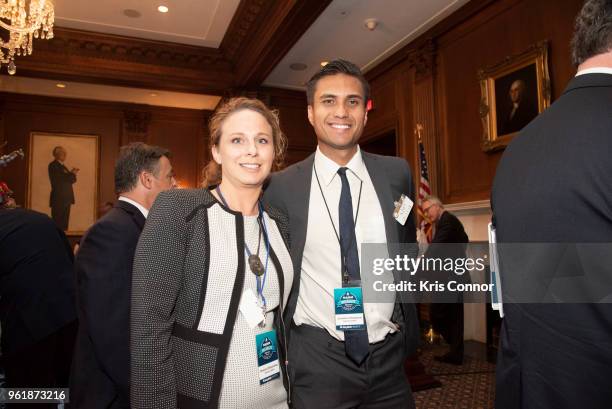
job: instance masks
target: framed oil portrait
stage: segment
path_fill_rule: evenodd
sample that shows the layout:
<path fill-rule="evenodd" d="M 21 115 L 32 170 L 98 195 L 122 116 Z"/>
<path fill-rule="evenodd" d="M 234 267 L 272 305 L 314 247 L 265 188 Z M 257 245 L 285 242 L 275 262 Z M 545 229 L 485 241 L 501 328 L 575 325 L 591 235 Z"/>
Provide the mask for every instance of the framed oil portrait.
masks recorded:
<path fill-rule="evenodd" d="M 65 231 L 67 235 L 81 235 L 95 222 L 97 214 L 99 139 L 97 135 L 81 135 L 53 133 L 33 132 L 30 135 L 28 162 L 28 186 L 26 202 L 27 207 L 50 216 L 61 229 Z"/>
<path fill-rule="evenodd" d="M 550 105 L 550 81 L 548 69 L 548 41 L 543 41 L 532 46 L 519 55 L 508 57 L 501 62 L 491 67 L 480 70 L 478 74 L 480 83 L 481 91 L 480 115 L 483 127 L 483 133 L 481 145 L 485 152 L 503 149 L 519 131 Z"/>

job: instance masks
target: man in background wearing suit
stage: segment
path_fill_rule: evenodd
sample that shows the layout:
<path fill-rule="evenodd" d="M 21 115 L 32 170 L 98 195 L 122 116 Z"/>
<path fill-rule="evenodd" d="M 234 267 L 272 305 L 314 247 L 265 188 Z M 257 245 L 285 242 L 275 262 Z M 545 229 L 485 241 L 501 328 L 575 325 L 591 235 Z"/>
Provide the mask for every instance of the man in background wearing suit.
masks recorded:
<path fill-rule="evenodd" d="M 74 194 L 72 185 L 77 181 L 78 168 L 72 168 L 70 171 L 64 164 L 67 154 L 66 150 L 62 146 L 58 146 L 53 149 L 53 154 L 54 160 L 48 164 L 48 172 L 51 185 L 50 201 L 51 213 L 53 219 L 60 229 L 64 231 L 68 230 L 70 211 L 71 205 L 75 203 Z"/>
<path fill-rule="evenodd" d="M 77 288 L 77 300 L 80 323 L 71 377 L 71 407 L 78 409 L 115 408 L 129 408 L 129 377 L 130 371 L 129 334 L 129 322 L 133 257 L 138 240 L 150 208 L 160 192 L 175 187 L 174 175 L 167 150 L 142 143 L 134 143 L 121 148 L 115 167 L 115 189 L 119 197 L 113 208 L 88 230 L 82 239 L 76 260 Z"/>
<path fill-rule="evenodd" d="M 451 213 L 445 210 L 439 198 L 433 196 L 429 196 L 423 200 L 423 212 L 435 226 L 435 232 L 425 257 L 456 258 L 465 258 L 465 243 L 469 243 L 468 237 L 460 220 Z M 446 355 L 434 357 L 437 361 L 458 365 L 463 364 L 464 344 L 464 309 L 461 294 L 457 294 L 458 298 L 455 303 L 443 302 L 432 303 L 430 307 L 431 320 L 435 331 L 439 332 L 450 346 L 450 350 Z M 455 280 L 459 278 L 453 274 Z"/>
<path fill-rule="evenodd" d="M 499 163 L 492 190 L 492 203 L 498 243 L 606 243 L 612 243 L 612 46 L 612 0 L 588 0 L 584 5 L 576 20 L 572 46 L 572 57 L 578 71 L 557 101 L 524 129 L 510 144 Z M 610 378 L 612 363 L 612 304 L 503 304 L 504 314 L 496 373 L 496 409 L 531 408 L 609 408 L 612 397 Z M 569 270 L 563 280 L 570 279 L 582 263 L 566 264 L 567 259 L 545 260 L 555 264 L 555 271 L 532 271 L 541 274 L 557 271 L 565 265 Z M 603 258 L 585 260 L 590 272 L 600 271 L 609 278 L 610 266 Z M 504 247 L 499 252 L 501 285 L 512 279 L 504 273 Z"/>
<path fill-rule="evenodd" d="M 351 330 L 337 330 L 334 313 L 338 300 L 336 291 L 344 295 L 347 287 L 359 287 L 361 278 L 359 255 L 362 243 L 416 243 L 416 234 L 413 211 L 400 221 L 393 218 L 394 204 L 405 193 L 404 205 L 409 210 L 414 194 L 412 176 L 406 160 L 370 154 L 360 150 L 358 142 L 367 120 L 366 106 L 369 96 L 369 86 L 358 67 L 348 61 L 336 60 L 326 65 L 307 84 L 308 118 L 317 134 L 318 149 L 306 159 L 272 176 L 264 198 L 288 214 L 290 222 L 291 252 L 295 274 L 294 284 L 285 313 L 285 322 L 291 326 L 289 346 L 289 368 L 293 389 L 294 408 L 414 408 L 413 398 L 403 370 L 404 359 L 415 350 L 418 340 L 418 323 L 414 304 L 403 302 L 403 294 L 392 294 L 397 303 L 365 303 L 363 329 Z"/>

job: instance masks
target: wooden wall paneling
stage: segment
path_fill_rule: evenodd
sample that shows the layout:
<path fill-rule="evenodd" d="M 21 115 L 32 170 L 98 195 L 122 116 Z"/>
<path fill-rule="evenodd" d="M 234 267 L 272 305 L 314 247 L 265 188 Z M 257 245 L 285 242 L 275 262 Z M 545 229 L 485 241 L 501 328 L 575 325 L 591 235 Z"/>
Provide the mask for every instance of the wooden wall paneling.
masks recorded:
<path fill-rule="evenodd" d="M 126 145 L 135 142 L 148 142 L 148 131 L 151 118 L 151 113 L 147 111 L 131 109 L 127 109 L 123 111 L 121 142 L 121 145 Z"/>
<path fill-rule="evenodd" d="M 21 205 L 25 204 L 28 181 L 28 156 L 30 133 L 36 131 L 55 133 L 85 134 L 98 135 L 100 139 L 99 161 L 100 165 L 98 195 L 100 201 L 114 200 L 114 180 L 113 169 L 117 151 L 120 144 L 121 126 L 121 111 L 110 104 L 64 99 L 1 93 L 0 99 L 4 101 L 4 112 L 5 122 L 4 127 L 9 144 L 6 148 L 13 149 L 23 147 L 26 159 L 17 161 L 6 168 L 4 176 L 7 182 L 15 192 L 16 201 Z"/>
<path fill-rule="evenodd" d="M 395 98 L 397 102 L 398 119 L 397 140 L 397 149 L 398 155 L 406 159 L 409 163 L 414 177 L 418 176 L 418 154 L 416 149 L 414 133 L 414 112 L 413 108 L 414 104 L 414 70 L 411 70 L 407 64 L 400 65 L 400 71 L 397 75 L 397 80 L 395 90 Z M 418 184 L 418 178 L 414 180 Z"/>
<path fill-rule="evenodd" d="M 295 107 L 277 107 L 279 112 L 281 128 L 287 137 L 288 143 L 288 149 L 309 149 L 313 151 L 316 147 L 317 143 L 316 135 L 310 123 L 307 118 L 307 107 L 305 105 L 299 108 Z"/>
<path fill-rule="evenodd" d="M 202 111 L 197 110 L 171 109 L 156 110 L 152 111 L 148 141 L 151 144 L 162 146 L 170 150 L 172 154 L 171 160 L 177 181 L 181 187 L 193 188 L 198 186 L 201 162 L 198 158 L 198 154 L 202 129 Z"/>
<path fill-rule="evenodd" d="M 465 5 L 414 40 L 370 70 L 366 75 L 370 80 L 386 73 L 398 64 L 405 63 L 407 56 L 420 46 L 426 43 L 432 39 L 437 39 L 443 34 L 454 28 L 461 23 L 480 13 L 490 4 L 500 0 L 471 0 Z"/>
<path fill-rule="evenodd" d="M 569 43 L 575 16 L 582 4 L 582 0 L 567 0 L 562 8 L 553 0 L 530 1 L 526 0 L 473 0 L 367 73 L 374 96 L 379 95 L 393 82 L 397 93 L 395 97 L 399 138 L 399 154 L 417 164 L 416 139 L 411 135 L 417 122 L 422 122 L 425 128 L 424 140 L 432 188 L 447 204 L 487 199 L 501 152 L 483 153 L 480 147 L 482 128 L 479 115 L 480 90 L 477 77 L 477 70 L 497 63 L 506 57 L 519 53 L 538 41 L 546 39 L 550 41 L 549 63 L 553 100 L 560 95 L 574 72 L 569 55 Z M 370 128 L 366 128 L 366 136 L 376 132 L 378 122 L 392 122 L 379 119 L 384 115 L 380 112 L 372 111 Z M 410 96 L 404 102 L 399 94 L 403 91 Z M 408 77 L 397 74 L 398 70 L 408 73 Z M 401 85 L 408 80 L 409 86 Z"/>
<path fill-rule="evenodd" d="M 262 91 L 269 96 L 270 107 L 278 110 L 281 128 L 286 136 L 288 141 L 287 152 L 285 162 L 287 166 L 303 159 L 315 151 L 317 144 L 316 134 L 308 120 L 307 113 L 307 102 L 305 92 L 301 91 L 292 91 L 273 88 L 263 88 Z"/>
<path fill-rule="evenodd" d="M 102 102 L 0 93 L 0 105 L 4 122 L 4 130 L 9 144 L 5 149 L 16 149 L 23 146 L 27 158 L 28 153 L 30 133 L 34 131 L 57 133 L 91 134 L 100 136 L 100 162 L 98 197 L 100 202 L 114 201 L 114 166 L 120 145 L 138 140 L 166 147 L 173 151 L 173 164 L 177 171 L 179 179 L 184 180 L 186 186 L 193 187 L 197 186 L 200 170 L 204 162 L 197 153 L 205 150 L 205 134 L 202 117 L 208 113 L 202 111 Z M 28 180 L 28 167 L 27 160 L 18 160 L 2 171 L 2 177 L 15 192 L 16 201 L 24 205 Z"/>
<path fill-rule="evenodd" d="M 552 0 L 534 2 L 514 0 L 493 2 L 473 16 L 437 38 L 439 67 L 436 74 L 440 135 L 438 140 L 442 157 L 440 162 L 444 183 L 442 195 L 447 202 L 453 203 L 487 199 L 501 153 L 484 153 L 480 148 L 482 127 L 478 114 L 480 95 L 476 74 L 478 69 L 492 65 L 511 55 L 517 54 L 538 41 L 548 39 L 551 45 L 549 62 L 553 99 L 559 96 L 574 72 L 570 62 L 569 45 L 574 18 L 580 7 L 582 1 L 570 0 L 562 7 Z"/>
<path fill-rule="evenodd" d="M 201 118 L 201 125 L 198 139 L 197 158 L 197 186 L 201 187 L 204 180 L 204 175 L 203 171 L 205 166 L 211 158 L 211 154 L 209 150 L 210 136 L 208 126 L 210 118 L 212 115 L 212 111 L 204 111 Z"/>
<path fill-rule="evenodd" d="M 437 126 L 437 134 L 436 143 L 438 154 L 438 159 L 437 163 L 433 163 L 428 162 L 430 168 L 435 166 L 438 171 L 438 183 L 437 192 L 441 200 L 445 203 L 451 203 L 448 193 L 450 184 L 450 173 L 447 168 L 448 164 L 447 158 L 450 156 L 448 140 L 448 132 L 446 128 L 447 120 L 445 89 L 446 91 L 445 77 L 439 73 L 444 71 L 444 60 L 438 52 L 436 57 L 437 75 L 436 74 L 435 92 L 438 97 L 436 100 Z"/>
<path fill-rule="evenodd" d="M 361 141 L 366 142 L 371 138 L 375 138 L 397 126 L 398 118 L 398 114 L 396 96 L 397 76 L 397 72 L 393 70 L 386 75 L 376 78 L 370 81 L 372 108 L 368 113 L 368 120 L 362 136 Z"/>
<path fill-rule="evenodd" d="M 428 165 L 429 183 L 434 194 L 439 194 L 438 170 L 439 160 L 437 138 L 437 124 L 435 120 L 434 103 L 435 103 L 434 92 L 434 84 L 433 77 L 429 77 L 418 81 L 414 85 L 414 102 L 413 107 L 414 123 L 414 131 L 419 124 L 423 127 L 421 135 Z M 416 147 L 419 138 L 414 133 L 414 146 Z M 418 153 L 415 148 L 415 160 L 418 164 Z"/>
<path fill-rule="evenodd" d="M 427 159 L 429 176 L 429 183 L 434 194 L 439 194 L 438 168 L 439 164 L 439 159 L 437 137 L 437 125 L 435 89 L 435 55 L 436 49 L 434 41 L 429 41 L 415 52 L 410 55 L 410 63 L 414 73 L 414 89 L 412 105 L 413 109 L 413 130 L 415 151 L 414 156 L 416 163 L 419 163 L 418 154 L 416 147 L 418 140 L 417 136 L 414 132 L 419 124 L 423 127 L 421 135 Z"/>

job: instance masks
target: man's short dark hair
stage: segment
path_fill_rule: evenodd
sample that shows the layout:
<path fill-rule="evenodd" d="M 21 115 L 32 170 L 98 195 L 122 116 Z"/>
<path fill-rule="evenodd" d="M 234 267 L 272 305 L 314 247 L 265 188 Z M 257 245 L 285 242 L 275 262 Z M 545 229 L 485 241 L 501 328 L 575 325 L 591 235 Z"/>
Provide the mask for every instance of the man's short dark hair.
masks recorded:
<path fill-rule="evenodd" d="M 341 74 L 349 75 L 356 78 L 361 82 L 364 94 L 364 104 L 369 100 L 370 88 L 368 83 L 360 69 L 353 63 L 342 59 L 338 59 L 328 63 L 307 82 L 307 99 L 308 105 L 312 105 L 314 100 L 314 95 L 317 82 L 323 77 Z"/>
<path fill-rule="evenodd" d="M 587 0 L 576 18 L 574 34 L 571 45 L 572 51 L 572 60 L 575 66 L 578 66 L 588 59 L 592 57 L 612 50 L 612 0 Z"/>
<path fill-rule="evenodd" d="M 164 148 L 153 146 L 140 142 L 135 142 L 120 148 L 119 156 L 115 165 L 115 189 L 116 193 L 121 193 L 128 192 L 136 187 L 140 173 L 144 171 L 154 174 L 156 177 L 159 170 L 159 159 L 163 156 L 170 158 L 170 151 Z"/>

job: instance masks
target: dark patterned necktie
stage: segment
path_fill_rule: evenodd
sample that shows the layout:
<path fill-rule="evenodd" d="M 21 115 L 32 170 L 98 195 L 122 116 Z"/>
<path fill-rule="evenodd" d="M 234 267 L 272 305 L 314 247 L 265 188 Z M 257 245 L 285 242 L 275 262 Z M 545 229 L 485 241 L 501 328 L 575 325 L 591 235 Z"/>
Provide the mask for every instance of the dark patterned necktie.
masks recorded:
<path fill-rule="evenodd" d="M 353 213 L 352 199 L 351 195 L 350 188 L 346 174 L 347 168 L 342 166 L 338 171 L 342 182 L 342 186 L 339 204 L 339 226 L 342 264 L 344 268 L 344 259 L 348 273 L 349 283 L 343 282 L 343 286 L 350 286 L 351 283 L 360 283 L 360 271 Z M 352 360 L 359 366 L 365 359 L 369 352 L 369 346 L 367 329 L 360 330 L 350 330 L 344 331 L 345 341 L 345 351 L 348 357 Z"/>

